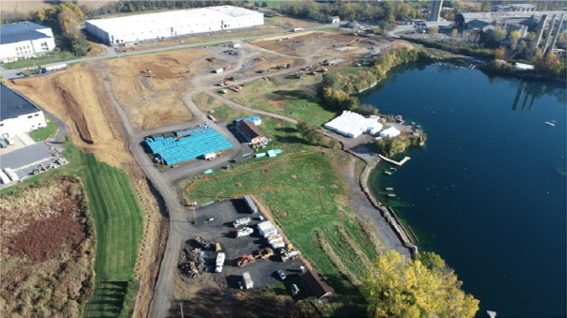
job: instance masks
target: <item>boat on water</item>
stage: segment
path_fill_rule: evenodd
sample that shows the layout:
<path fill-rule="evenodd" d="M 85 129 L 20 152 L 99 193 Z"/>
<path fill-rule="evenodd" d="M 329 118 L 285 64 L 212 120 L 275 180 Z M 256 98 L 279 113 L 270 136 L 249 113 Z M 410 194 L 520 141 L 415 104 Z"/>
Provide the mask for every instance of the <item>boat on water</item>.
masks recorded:
<path fill-rule="evenodd" d="M 546 120 L 545 124 L 550 126 L 555 127 L 555 123 L 553 122 L 547 122 Z"/>

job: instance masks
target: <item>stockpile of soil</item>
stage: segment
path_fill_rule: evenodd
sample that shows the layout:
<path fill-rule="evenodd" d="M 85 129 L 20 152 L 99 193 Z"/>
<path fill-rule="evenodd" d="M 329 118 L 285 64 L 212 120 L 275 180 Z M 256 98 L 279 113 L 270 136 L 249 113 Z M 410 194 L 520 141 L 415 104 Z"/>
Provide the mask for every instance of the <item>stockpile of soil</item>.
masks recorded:
<path fill-rule="evenodd" d="M 11 195 L 2 197 L 2 205 L 0 209 L 0 221 L 2 244 L 0 251 L 2 283 L 0 290 L 2 301 L 1 315 L 5 317 L 22 316 L 54 317 L 78 317 L 80 306 L 91 296 L 94 276 L 93 270 L 94 248 L 92 235 L 94 227 L 87 214 L 87 205 L 84 190 L 79 179 L 72 177 L 60 177 L 43 180 L 33 186 Z"/>

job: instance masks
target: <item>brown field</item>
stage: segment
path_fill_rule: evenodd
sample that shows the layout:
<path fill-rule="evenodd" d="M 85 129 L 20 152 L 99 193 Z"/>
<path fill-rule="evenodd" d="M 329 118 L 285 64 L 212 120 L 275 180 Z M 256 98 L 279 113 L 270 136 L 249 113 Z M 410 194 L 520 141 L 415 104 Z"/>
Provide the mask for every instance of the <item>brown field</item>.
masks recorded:
<path fill-rule="evenodd" d="M 252 44 L 271 51 L 277 52 L 281 54 L 291 55 L 301 57 L 307 56 L 318 50 L 325 47 L 329 47 L 335 44 L 346 45 L 346 44 L 356 46 L 357 39 L 361 38 L 342 33 L 314 32 L 307 32 L 298 34 L 290 33 L 289 35 L 253 41 Z"/>
<path fill-rule="evenodd" d="M 1 270 L 2 280 L 0 295 L 2 299 L 1 315 L 5 317 L 19 316 L 24 317 L 38 316 L 49 317 L 79 317 L 79 307 L 91 296 L 94 277 L 93 267 L 94 253 L 94 245 L 90 233 L 95 229 L 86 212 L 85 192 L 79 180 L 72 177 L 44 179 L 35 188 L 29 187 L 17 194 L 2 197 L 1 215 L 0 219 L 2 244 L 0 257 L 3 265 Z"/>
<path fill-rule="evenodd" d="M 266 18 L 267 21 L 271 21 L 289 29 L 300 28 L 307 28 L 321 26 L 322 24 L 317 22 L 313 22 L 304 20 L 297 19 L 283 16 L 275 16 L 271 18 Z"/>

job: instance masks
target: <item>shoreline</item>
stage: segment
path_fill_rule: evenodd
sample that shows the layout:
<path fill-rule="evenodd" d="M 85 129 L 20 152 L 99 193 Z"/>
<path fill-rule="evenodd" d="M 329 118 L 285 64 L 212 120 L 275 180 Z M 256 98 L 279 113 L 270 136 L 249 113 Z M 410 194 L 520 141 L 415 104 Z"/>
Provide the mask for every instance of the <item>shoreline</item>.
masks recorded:
<path fill-rule="evenodd" d="M 414 238 L 417 240 L 413 231 L 409 232 L 401 222 L 391 207 L 382 205 L 368 186 L 369 177 L 372 172 L 379 164 L 382 160 L 378 155 L 374 156 L 369 160 L 360 156 L 348 149 L 347 152 L 365 162 L 365 165 L 362 172 L 361 172 L 358 184 L 360 188 L 370 203 L 380 214 L 385 220 L 388 225 L 394 232 L 399 240 L 401 245 L 408 249 L 412 258 L 416 258 L 419 251 Z"/>

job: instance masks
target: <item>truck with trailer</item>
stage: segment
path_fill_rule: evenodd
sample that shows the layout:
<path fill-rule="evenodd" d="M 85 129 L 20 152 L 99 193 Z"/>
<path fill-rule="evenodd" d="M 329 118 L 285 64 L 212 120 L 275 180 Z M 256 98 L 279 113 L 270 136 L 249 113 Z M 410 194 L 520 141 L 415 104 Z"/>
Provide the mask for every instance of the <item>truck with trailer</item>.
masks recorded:
<path fill-rule="evenodd" d="M 10 168 L 5 168 L 3 169 L 6 174 L 12 181 L 16 182 L 20 180 L 20 179 L 16 173 Z"/>
<path fill-rule="evenodd" d="M 242 226 L 247 225 L 251 222 L 251 218 L 250 217 L 246 217 L 244 218 L 238 219 L 233 222 L 233 226 L 236 228 Z"/>
<path fill-rule="evenodd" d="M 2 184 L 9 184 L 11 182 L 8 176 L 1 170 L 0 171 L 0 180 Z"/>
<path fill-rule="evenodd" d="M 282 256 L 281 257 L 282 262 L 285 262 L 289 260 L 295 259 L 301 255 L 300 251 L 298 250 L 293 250 L 280 255 Z"/>
<path fill-rule="evenodd" d="M 221 252 L 220 251 L 217 255 L 215 265 L 216 263 L 215 272 L 219 273 L 223 272 L 222 271 L 226 256 L 225 253 Z"/>

